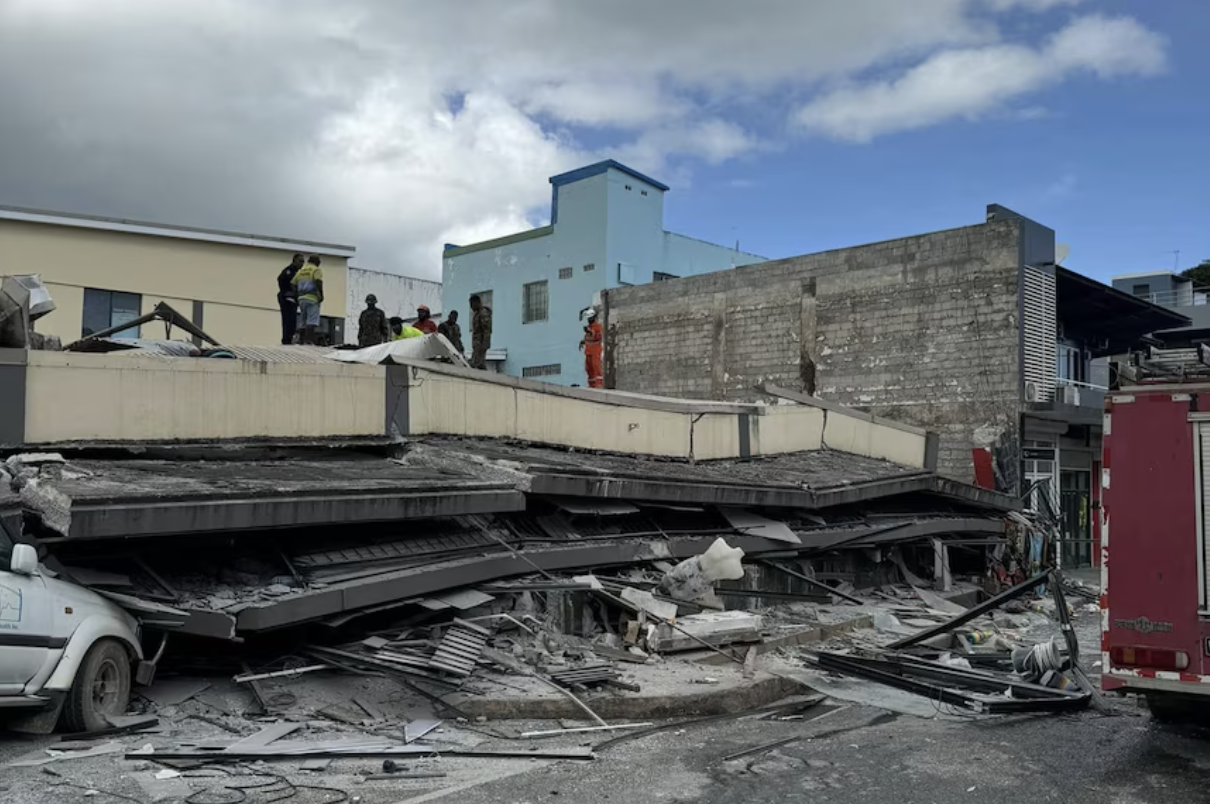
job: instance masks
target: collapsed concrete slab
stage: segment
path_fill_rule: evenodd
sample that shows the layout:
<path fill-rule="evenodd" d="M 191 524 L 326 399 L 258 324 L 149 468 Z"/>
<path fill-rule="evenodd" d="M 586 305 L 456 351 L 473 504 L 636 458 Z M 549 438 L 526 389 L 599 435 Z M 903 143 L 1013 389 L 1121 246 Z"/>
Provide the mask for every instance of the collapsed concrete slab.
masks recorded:
<path fill-rule="evenodd" d="M 510 466 L 532 477 L 528 490 L 535 494 L 596 498 L 614 498 L 652 502 L 814 510 L 921 492 L 957 501 L 985 510 L 999 511 L 1019 509 L 1019 502 L 1010 496 L 943 478 L 932 472 L 879 459 L 830 450 L 818 450 L 740 460 L 688 461 L 650 459 L 634 455 L 561 450 L 543 446 L 488 439 L 455 439 L 432 437 L 415 442 L 416 462 L 421 466 L 432 449 L 447 456 L 459 453 Z"/>
<path fill-rule="evenodd" d="M 357 460 L 253 462 L 241 461 L 178 462 L 170 461 L 77 461 L 71 465 L 76 471 L 54 482 L 54 488 L 70 501 L 70 528 L 63 536 L 74 540 L 143 537 L 289 528 L 330 524 L 352 524 L 523 510 L 525 498 L 513 485 L 481 480 L 473 475 L 435 474 L 405 467 L 384 459 Z"/>

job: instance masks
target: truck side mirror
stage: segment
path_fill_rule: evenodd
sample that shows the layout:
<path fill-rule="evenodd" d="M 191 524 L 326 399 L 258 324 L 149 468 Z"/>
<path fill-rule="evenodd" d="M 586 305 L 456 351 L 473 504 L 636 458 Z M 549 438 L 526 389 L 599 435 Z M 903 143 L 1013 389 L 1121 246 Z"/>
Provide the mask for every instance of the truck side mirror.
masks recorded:
<path fill-rule="evenodd" d="M 17 544 L 13 547 L 10 565 L 10 570 L 15 574 L 27 576 L 31 576 L 35 573 L 38 563 L 37 550 L 30 544 Z"/>

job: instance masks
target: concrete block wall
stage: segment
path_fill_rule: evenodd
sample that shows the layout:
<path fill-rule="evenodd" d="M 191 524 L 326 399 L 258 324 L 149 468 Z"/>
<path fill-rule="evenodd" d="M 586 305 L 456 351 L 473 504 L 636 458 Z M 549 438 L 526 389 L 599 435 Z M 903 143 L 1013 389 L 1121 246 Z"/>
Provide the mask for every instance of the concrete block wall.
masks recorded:
<path fill-rule="evenodd" d="M 965 482 L 972 479 L 971 447 L 1015 442 L 1019 410 L 1018 276 L 1020 267 L 1019 222 L 1003 220 L 974 226 L 787 259 L 704 276 L 609 291 L 607 298 L 608 327 L 615 328 L 607 361 L 617 390 L 747 402 L 762 397 L 756 386 L 769 382 L 940 433 L 939 470 Z"/>

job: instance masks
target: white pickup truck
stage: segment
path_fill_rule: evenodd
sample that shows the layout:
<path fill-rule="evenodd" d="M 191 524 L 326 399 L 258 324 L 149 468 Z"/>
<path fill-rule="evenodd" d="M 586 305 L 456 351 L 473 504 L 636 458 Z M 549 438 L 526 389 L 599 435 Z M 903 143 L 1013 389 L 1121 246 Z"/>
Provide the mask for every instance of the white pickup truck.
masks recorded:
<path fill-rule="evenodd" d="M 29 544 L 14 544 L 0 527 L 0 710 L 15 730 L 49 733 L 59 722 L 71 732 L 92 732 L 111 726 L 109 718 L 125 713 L 134 679 L 150 684 L 155 668 L 154 661 L 145 661 L 139 621 L 120 605 L 88 589 L 56 577 L 40 566 L 36 549 Z"/>

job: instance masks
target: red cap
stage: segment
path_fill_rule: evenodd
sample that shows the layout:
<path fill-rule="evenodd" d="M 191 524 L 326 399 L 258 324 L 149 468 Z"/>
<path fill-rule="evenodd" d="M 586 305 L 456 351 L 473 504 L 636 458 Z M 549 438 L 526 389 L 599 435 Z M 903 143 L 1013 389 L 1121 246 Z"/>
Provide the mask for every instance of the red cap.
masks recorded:
<path fill-rule="evenodd" d="M 424 305 L 420 305 L 417 309 L 417 311 L 431 312 L 428 306 Z"/>

